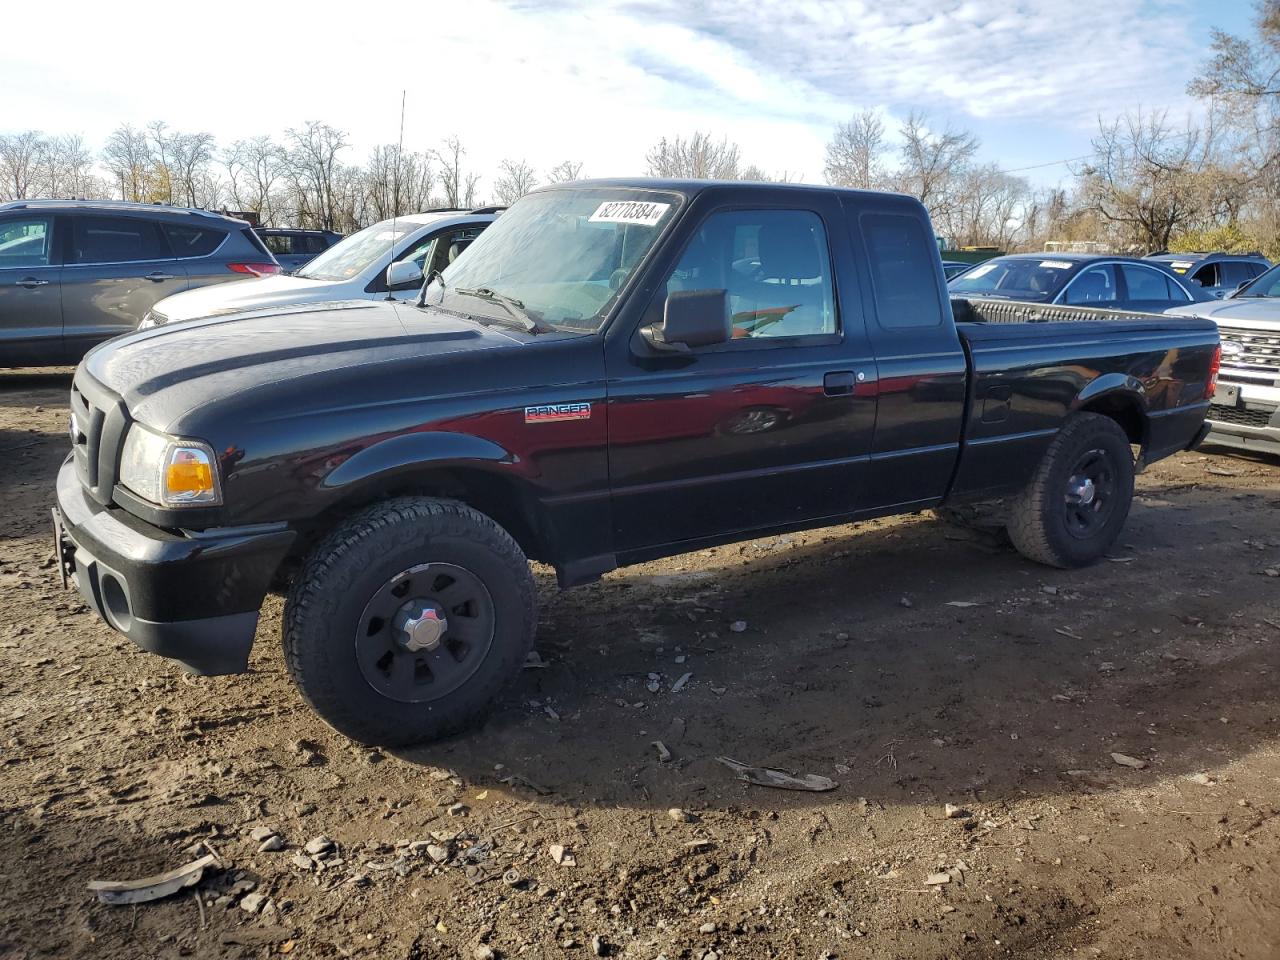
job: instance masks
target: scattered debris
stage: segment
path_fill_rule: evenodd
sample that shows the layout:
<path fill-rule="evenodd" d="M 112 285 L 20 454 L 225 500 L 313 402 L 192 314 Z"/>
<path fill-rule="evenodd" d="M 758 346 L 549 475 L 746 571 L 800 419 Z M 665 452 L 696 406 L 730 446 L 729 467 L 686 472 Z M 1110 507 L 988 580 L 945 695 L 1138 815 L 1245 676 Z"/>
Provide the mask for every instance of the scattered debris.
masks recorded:
<path fill-rule="evenodd" d="M 901 607 L 909 609 L 915 607 L 913 602 L 908 596 L 904 596 L 899 599 L 899 604 Z"/>
<path fill-rule="evenodd" d="M 1055 628 L 1054 632 L 1060 635 L 1079 641 L 1083 641 L 1085 638 L 1065 628 Z"/>
<path fill-rule="evenodd" d="M 572 867 L 576 866 L 576 859 L 570 849 L 563 845 L 559 844 L 553 844 L 548 847 L 548 853 L 557 865 L 568 867 Z"/>
<path fill-rule="evenodd" d="M 699 818 L 694 814 L 681 808 L 674 807 L 667 810 L 668 817 L 677 822 L 692 823 L 697 822 Z"/>
<path fill-rule="evenodd" d="M 746 631 L 748 627 L 746 620 L 736 620 L 731 623 L 729 627 L 730 631 L 736 633 L 742 633 Z"/>
<path fill-rule="evenodd" d="M 948 872 L 938 872 L 927 875 L 924 882 L 926 885 L 935 886 L 949 884 L 952 880 L 952 875 Z"/>
<path fill-rule="evenodd" d="M 967 608 L 978 607 L 984 605 L 980 602 L 968 601 L 951 601 L 946 603 L 947 606 L 958 608 Z"/>
<path fill-rule="evenodd" d="M 1146 761 L 1123 754 L 1114 752 L 1110 754 L 1114 762 L 1120 765 L 1136 769 L 1143 769 L 1147 767 Z"/>
<path fill-rule="evenodd" d="M 335 848 L 335 842 L 326 836 L 320 835 L 308 841 L 304 847 L 305 852 L 313 856 L 320 856 L 326 854 Z"/>
<path fill-rule="evenodd" d="M 660 762 L 669 762 L 672 758 L 672 754 L 662 741 L 655 740 L 650 744 L 656 749 L 658 754 L 658 758 Z"/>
<path fill-rule="evenodd" d="M 750 766 L 720 755 L 716 760 L 734 771 L 740 780 L 757 785 L 781 789 L 816 792 L 823 792 L 835 789 L 838 785 L 834 780 L 815 774 L 808 774 L 799 777 L 777 769 Z"/>
<path fill-rule="evenodd" d="M 87 886 L 90 892 L 95 893 L 101 902 L 116 905 L 136 904 L 165 898 L 183 889 L 194 886 L 201 880 L 205 869 L 216 862 L 216 857 L 210 854 L 168 872 L 131 881 L 90 881 Z"/>
<path fill-rule="evenodd" d="M 307 871 L 311 871 L 315 869 L 316 865 L 315 861 L 309 856 L 303 853 L 297 853 L 291 858 L 291 862 L 294 866 Z"/>
<path fill-rule="evenodd" d="M 686 672 L 680 676 L 671 688 L 671 693 L 679 693 L 688 683 L 692 676 L 692 672 Z"/>
<path fill-rule="evenodd" d="M 241 900 L 239 905 L 241 909 L 251 914 L 255 915 L 262 912 L 268 901 L 268 897 L 264 894 L 257 892 L 253 892 L 244 896 Z"/>
<path fill-rule="evenodd" d="M 944 806 L 944 811 L 946 819 L 963 819 L 972 816 L 969 812 L 963 808 L 947 802 Z"/>
<path fill-rule="evenodd" d="M 547 663 L 536 650 L 528 652 L 523 665 L 523 669 L 543 669 L 547 667 Z"/>
<path fill-rule="evenodd" d="M 1216 779 L 1204 772 L 1199 772 L 1186 777 L 1190 781 L 1202 785 L 1209 786 L 1216 785 Z"/>

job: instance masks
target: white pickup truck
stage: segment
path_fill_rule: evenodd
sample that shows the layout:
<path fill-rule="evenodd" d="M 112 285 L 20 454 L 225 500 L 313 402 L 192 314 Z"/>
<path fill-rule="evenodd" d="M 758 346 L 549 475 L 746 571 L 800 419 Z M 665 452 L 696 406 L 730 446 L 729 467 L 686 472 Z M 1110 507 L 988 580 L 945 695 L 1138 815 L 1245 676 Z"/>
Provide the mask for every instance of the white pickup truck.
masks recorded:
<path fill-rule="evenodd" d="M 1211 426 L 1210 441 L 1238 448 L 1280 454 L 1280 266 L 1275 266 L 1224 299 L 1192 304 L 1165 311 L 1170 314 L 1211 318 L 1218 326 L 1221 339 L 1222 357 L 1217 390 L 1207 416 Z"/>

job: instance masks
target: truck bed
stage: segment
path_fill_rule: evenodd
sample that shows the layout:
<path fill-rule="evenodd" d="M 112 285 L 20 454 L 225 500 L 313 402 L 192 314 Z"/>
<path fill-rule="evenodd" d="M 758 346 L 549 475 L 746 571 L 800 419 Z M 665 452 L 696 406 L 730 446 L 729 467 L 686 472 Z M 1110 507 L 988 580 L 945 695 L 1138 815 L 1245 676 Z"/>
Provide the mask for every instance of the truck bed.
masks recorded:
<path fill-rule="evenodd" d="M 952 300 L 957 329 L 972 368 L 961 458 L 950 496 L 955 499 L 1003 494 L 1030 475 L 1065 416 L 1078 409 L 1114 407 L 1135 425 L 1130 438 L 1144 449 L 1148 462 L 1183 448 L 1195 435 L 1209 402 L 1204 398 L 1211 356 L 1217 344 L 1217 329 L 1208 321 L 1178 316 L 998 300 Z"/>

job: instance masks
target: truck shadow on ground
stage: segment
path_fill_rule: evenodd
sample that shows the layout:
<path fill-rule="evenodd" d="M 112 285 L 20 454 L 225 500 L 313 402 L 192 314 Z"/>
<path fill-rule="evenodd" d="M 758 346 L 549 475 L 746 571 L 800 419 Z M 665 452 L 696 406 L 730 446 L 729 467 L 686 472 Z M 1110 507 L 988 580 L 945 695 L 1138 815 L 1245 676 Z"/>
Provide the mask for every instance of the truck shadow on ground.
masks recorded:
<path fill-rule="evenodd" d="M 484 728 L 439 745 L 405 751 L 405 760 L 452 767 L 469 779 L 491 783 L 511 774 L 568 802 L 657 807 L 684 804 L 825 804 L 862 796 L 886 803 L 1101 790 L 1210 768 L 1275 737 L 1274 678 L 1280 665 L 1280 626 L 1273 622 L 1275 580 L 1258 575 L 1255 562 L 1209 532 L 1241 517 L 1240 494 L 1202 489 L 1166 495 L 1157 490 L 1136 506 L 1116 561 L 1077 571 L 1049 570 L 934 522 L 891 523 L 736 546 L 616 574 L 597 586 L 559 595 L 546 586 L 538 647 L 546 667 L 527 670 Z M 717 757 L 833 777 L 842 787 L 829 794 L 784 793 L 743 786 Z M 1252 494 L 1250 530 L 1277 539 L 1276 511 Z M 1115 764 L 1112 751 L 1144 759 L 1152 768 L 1140 772 Z M 663 762 L 657 740 L 673 755 Z"/>

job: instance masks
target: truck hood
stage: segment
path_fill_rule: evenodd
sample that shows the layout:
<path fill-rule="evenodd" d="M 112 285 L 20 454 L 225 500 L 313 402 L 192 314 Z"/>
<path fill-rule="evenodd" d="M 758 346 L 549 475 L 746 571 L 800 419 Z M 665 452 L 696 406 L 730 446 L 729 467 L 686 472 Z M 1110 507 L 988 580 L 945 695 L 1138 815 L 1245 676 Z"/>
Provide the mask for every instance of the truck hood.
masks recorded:
<path fill-rule="evenodd" d="M 1195 303 L 1165 311 L 1169 314 L 1207 318 L 1224 325 L 1273 330 L 1280 327 L 1280 298 L 1236 298 Z"/>
<path fill-rule="evenodd" d="M 519 349 L 530 337 L 522 332 L 489 327 L 450 313 L 391 302 L 364 300 L 301 305 L 203 319 L 135 332 L 104 343 L 85 356 L 81 369 L 124 400 L 133 419 L 164 432 L 180 432 L 178 424 L 185 415 L 227 397 L 242 397 L 260 388 L 274 388 L 288 381 L 311 377 L 327 377 L 367 366 L 367 377 L 400 375 L 402 367 L 420 374 L 423 363 L 434 357 L 489 349 Z"/>
<path fill-rule="evenodd" d="M 277 275 L 212 284 L 175 294 L 158 302 L 151 311 L 157 325 L 244 310 L 270 307 L 290 303 L 344 299 L 351 295 L 346 281 L 315 280 L 287 275 Z"/>

